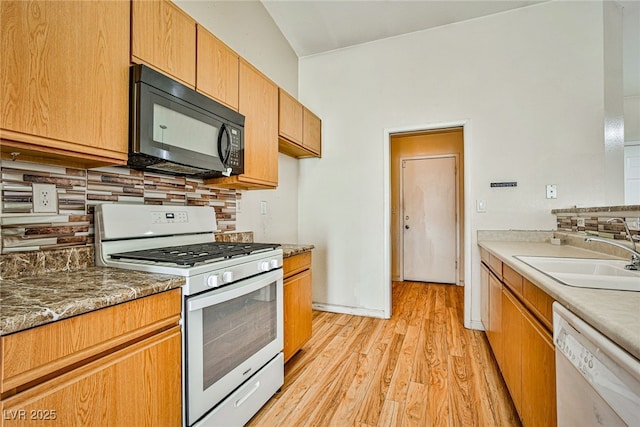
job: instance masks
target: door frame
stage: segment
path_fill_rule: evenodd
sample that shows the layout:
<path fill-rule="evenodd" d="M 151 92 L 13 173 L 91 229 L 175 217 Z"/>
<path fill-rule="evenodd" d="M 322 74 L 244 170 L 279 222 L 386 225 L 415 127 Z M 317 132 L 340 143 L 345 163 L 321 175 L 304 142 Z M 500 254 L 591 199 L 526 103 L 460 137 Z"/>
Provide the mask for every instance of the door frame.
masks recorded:
<path fill-rule="evenodd" d="M 454 158 L 455 162 L 455 192 L 454 196 L 455 212 L 455 259 L 456 263 L 455 272 L 455 285 L 462 286 L 459 275 L 460 250 L 459 246 L 460 232 L 460 219 L 458 214 L 459 204 L 459 156 L 454 152 L 449 154 L 430 155 L 403 157 L 399 159 L 401 163 L 406 160 L 424 160 L 442 158 Z M 404 281 L 404 233 L 402 230 L 402 221 L 396 226 L 400 226 L 398 232 L 400 252 L 398 259 L 401 270 L 400 275 L 401 281 Z M 404 176 L 402 172 L 400 175 L 399 202 L 399 207 L 402 213 L 404 213 Z M 402 219 L 403 215 L 399 215 L 399 218 Z"/>
<path fill-rule="evenodd" d="M 391 292 L 392 288 L 391 265 L 391 206 L 390 183 L 391 179 L 390 166 L 390 157 L 391 135 L 398 133 L 416 132 L 463 127 L 463 147 L 466 159 L 463 165 L 464 177 L 463 187 L 464 191 L 464 207 L 463 211 L 464 237 L 464 284 L 464 326 L 473 329 L 482 329 L 481 321 L 471 323 L 472 295 L 471 283 L 472 273 L 472 262 L 471 251 L 472 233 L 470 208 L 473 204 L 471 200 L 470 178 L 471 174 L 469 157 L 472 137 L 472 124 L 470 119 L 461 119 L 456 121 L 440 122 L 403 126 L 383 129 L 383 198 L 384 202 L 383 217 L 383 234 L 384 238 L 383 251 L 383 273 L 388 283 L 384 296 L 384 318 L 391 318 L 392 312 L 391 308 L 392 302 Z"/>

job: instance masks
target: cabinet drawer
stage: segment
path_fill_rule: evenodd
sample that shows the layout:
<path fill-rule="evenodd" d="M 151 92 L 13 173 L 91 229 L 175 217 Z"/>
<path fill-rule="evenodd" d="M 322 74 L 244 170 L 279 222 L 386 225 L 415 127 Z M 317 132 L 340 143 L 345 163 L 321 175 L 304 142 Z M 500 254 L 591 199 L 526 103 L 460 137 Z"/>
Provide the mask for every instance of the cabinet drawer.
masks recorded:
<path fill-rule="evenodd" d="M 181 426 L 181 340 L 180 327 L 176 325 L 171 328 L 109 354 L 1 401 L 0 408 L 3 414 L 2 426 L 49 426 L 53 427 L 110 426 L 156 426 L 177 427 Z"/>
<path fill-rule="evenodd" d="M 10 395 L 54 374 L 58 375 L 69 370 L 80 362 L 115 351 L 116 347 L 142 339 L 154 332 L 174 326 L 179 322 L 181 309 L 181 289 L 168 291 L 30 329 L 2 337 L 0 341 L 2 356 L 0 391 L 3 396 Z"/>
<path fill-rule="evenodd" d="M 503 265 L 503 278 L 505 282 L 518 296 L 522 296 L 523 280 L 521 275 L 507 265 Z"/>
<path fill-rule="evenodd" d="M 501 260 L 495 256 L 491 254 L 489 254 L 489 265 L 492 271 L 501 279 L 503 278 L 503 264 Z"/>
<path fill-rule="evenodd" d="M 534 314 L 550 332 L 553 330 L 553 323 L 552 308 L 553 298 L 528 280 L 523 278 L 523 290 L 522 294 L 525 302 Z"/>
<path fill-rule="evenodd" d="M 283 263 L 283 270 L 284 278 L 286 278 L 305 270 L 311 268 L 311 252 L 307 252 L 300 254 L 292 256 L 293 257 L 284 258 Z"/>
<path fill-rule="evenodd" d="M 480 250 L 480 255 L 481 259 L 485 264 L 489 265 L 490 263 L 490 257 L 489 252 L 485 249 L 481 247 Z"/>

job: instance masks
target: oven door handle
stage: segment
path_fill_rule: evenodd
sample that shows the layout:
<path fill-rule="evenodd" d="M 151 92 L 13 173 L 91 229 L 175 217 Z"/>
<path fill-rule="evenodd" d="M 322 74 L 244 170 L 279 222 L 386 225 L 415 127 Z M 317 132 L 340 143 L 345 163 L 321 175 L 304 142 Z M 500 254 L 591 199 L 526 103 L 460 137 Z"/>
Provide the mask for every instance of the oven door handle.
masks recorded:
<path fill-rule="evenodd" d="M 191 299 L 187 301 L 187 310 L 190 312 L 195 311 L 233 299 L 260 289 L 275 281 L 282 281 L 283 273 L 282 267 L 251 279 L 246 279 L 225 287 L 209 292 L 205 294 Z"/>

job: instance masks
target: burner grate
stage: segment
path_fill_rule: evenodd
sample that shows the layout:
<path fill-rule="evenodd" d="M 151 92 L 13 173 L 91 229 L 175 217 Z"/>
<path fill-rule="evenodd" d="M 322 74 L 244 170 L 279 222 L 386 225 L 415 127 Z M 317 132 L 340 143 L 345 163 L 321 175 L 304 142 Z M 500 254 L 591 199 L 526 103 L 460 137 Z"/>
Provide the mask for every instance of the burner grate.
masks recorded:
<path fill-rule="evenodd" d="M 146 261 L 172 263 L 181 266 L 186 266 L 190 267 L 200 263 L 210 262 L 221 259 L 225 259 L 278 248 L 280 244 L 258 243 L 228 243 L 213 242 L 209 243 L 166 247 L 135 251 L 127 252 L 114 253 L 110 255 L 112 259 L 124 259 Z"/>

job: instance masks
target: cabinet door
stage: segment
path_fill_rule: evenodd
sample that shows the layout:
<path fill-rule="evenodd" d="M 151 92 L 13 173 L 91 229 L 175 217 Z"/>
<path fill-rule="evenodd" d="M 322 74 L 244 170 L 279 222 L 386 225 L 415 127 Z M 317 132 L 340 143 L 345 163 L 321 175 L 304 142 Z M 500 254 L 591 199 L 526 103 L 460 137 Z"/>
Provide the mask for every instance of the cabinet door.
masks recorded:
<path fill-rule="evenodd" d="M 71 426 L 181 426 L 181 344 L 180 327 L 176 326 L 170 329 L 104 357 L 2 401 L 0 405 L 4 415 L 3 426 L 41 425 L 66 427 Z"/>
<path fill-rule="evenodd" d="M 258 71 L 242 60 L 240 66 L 240 89 L 239 112 L 245 115 L 245 167 L 244 180 L 262 182 L 268 185 L 277 186 L 278 176 L 278 90 L 277 86 Z"/>
<path fill-rule="evenodd" d="M 240 63 L 239 96 L 239 112 L 245 116 L 245 126 L 244 173 L 240 175 L 206 180 L 204 183 L 221 187 L 230 188 L 248 189 L 275 188 L 278 182 L 278 87 L 261 73 L 241 58 Z"/>
<path fill-rule="evenodd" d="M 312 284 L 311 270 L 307 270 L 285 280 L 284 285 L 284 355 L 285 361 L 289 360 L 308 340 L 311 336 L 312 332 Z"/>
<path fill-rule="evenodd" d="M 522 377 L 523 373 L 522 368 L 522 348 L 523 344 L 524 318 L 523 308 L 510 291 L 504 286 L 502 298 L 502 325 L 503 337 L 502 358 L 503 362 L 501 368 L 505 382 L 508 388 L 515 406 L 522 419 Z"/>
<path fill-rule="evenodd" d="M 502 300 L 502 285 L 500 281 L 496 279 L 494 275 L 490 273 L 489 278 L 489 308 L 490 312 L 489 317 L 489 327 L 486 332 L 495 357 L 500 367 L 502 367 Z"/>
<path fill-rule="evenodd" d="M 488 269 L 484 263 L 481 263 L 480 280 L 481 309 L 481 320 L 486 332 L 489 328 L 490 324 L 489 318 L 490 316 L 489 285 L 489 276 L 490 274 Z"/>
<path fill-rule="evenodd" d="M 2 147 L 3 152 L 17 151 L 24 153 L 19 159 L 92 166 L 108 164 L 125 164 L 128 152 L 129 20 L 129 2 L 102 2 L 1 1 L 0 6 L 0 40 L 2 63 L 0 67 Z"/>
<path fill-rule="evenodd" d="M 304 129 L 303 143 L 304 147 L 308 149 L 319 156 L 321 152 L 321 119 L 306 108 L 304 108 L 304 112 L 303 131 Z"/>
<path fill-rule="evenodd" d="M 556 406 L 555 357 L 555 350 L 552 337 L 531 314 L 526 313 L 523 320 L 522 347 L 522 408 L 521 417 L 525 426 L 555 426 L 557 421 Z"/>
<path fill-rule="evenodd" d="M 197 25 L 197 65 L 196 86 L 197 90 L 215 99 L 233 109 L 238 111 L 238 102 L 239 90 L 238 86 L 239 72 L 239 56 L 222 42 L 200 25 Z"/>
<path fill-rule="evenodd" d="M 166 73 L 190 87 L 195 88 L 196 78 L 196 21 L 168 0 L 133 0 L 131 8 L 132 14 L 131 23 L 131 61 L 135 63 L 143 63 Z"/>
<path fill-rule="evenodd" d="M 301 145 L 303 144 L 303 106 L 295 99 L 283 90 L 279 88 L 279 135 L 291 141 Z"/>

